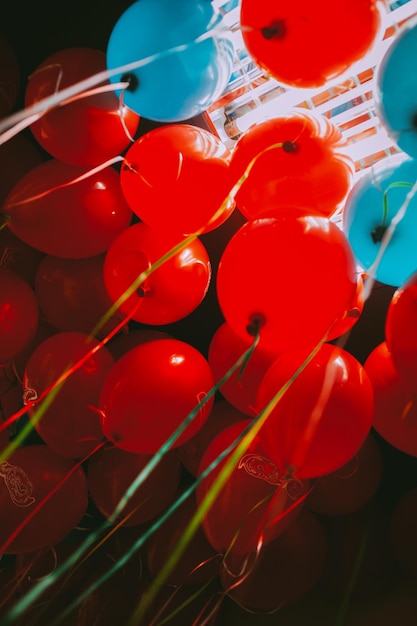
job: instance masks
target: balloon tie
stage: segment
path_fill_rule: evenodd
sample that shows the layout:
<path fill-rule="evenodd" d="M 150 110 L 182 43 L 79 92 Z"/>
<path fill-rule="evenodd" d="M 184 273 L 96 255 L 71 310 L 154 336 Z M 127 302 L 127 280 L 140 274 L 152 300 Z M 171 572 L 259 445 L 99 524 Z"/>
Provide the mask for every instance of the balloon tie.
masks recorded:
<path fill-rule="evenodd" d="M 263 37 L 268 40 L 275 39 L 283 39 L 287 32 L 286 26 L 284 20 L 279 20 L 274 22 L 270 25 L 264 27 L 260 29 L 260 31 Z"/>

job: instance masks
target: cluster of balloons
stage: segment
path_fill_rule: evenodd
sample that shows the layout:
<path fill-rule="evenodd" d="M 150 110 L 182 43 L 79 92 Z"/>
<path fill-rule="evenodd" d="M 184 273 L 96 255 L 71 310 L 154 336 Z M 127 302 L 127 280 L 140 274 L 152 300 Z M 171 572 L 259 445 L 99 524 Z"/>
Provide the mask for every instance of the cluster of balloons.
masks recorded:
<path fill-rule="evenodd" d="M 399 112 L 392 83 L 406 57 L 416 55 L 417 27 L 407 25 L 396 38 L 379 71 L 377 85 L 380 117 L 405 154 L 367 173 L 353 186 L 354 163 L 345 155 L 341 132 L 328 120 L 299 109 L 253 125 L 229 151 L 215 134 L 188 121 L 208 108 L 228 86 L 235 55 L 230 32 L 209 0 L 138 0 L 121 15 L 109 38 L 107 52 L 77 47 L 56 51 L 39 65 L 27 81 L 24 98 L 33 140 L 6 135 L 13 104 L 1 103 L 0 161 L 12 173 L 0 181 L 2 204 L 0 242 L 0 551 L 17 569 L 0 601 L 7 625 L 32 607 L 24 603 L 27 589 L 44 598 L 48 585 L 70 584 L 71 606 L 51 606 L 57 613 L 74 610 L 79 623 L 90 623 L 98 608 L 100 588 L 112 566 L 100 556 L 103 543 L 124 577 L 134 576 L 138 587 L 125 606 L 145 613 L 164 584 L 188 589 L 190 598 L 202 586 L 253 611 L 270 611 L 294 602 L 313 589 L 324 573 L 330 545 L 320 517 L 347 515 L 362 510 L 376 494 L 382 479 L 382 456 L 372 429 L 399 451 L 417 457 L 416 409 L 417 371 L 417 232 L 413 212 L 417 176 L 415 136 L 417 108 Z M 350 69 L 383 36 L 380 0 L 355 0 L 349 3 L 267 2 L 241 0 L 241 34 L 255 62 L 283 84 L 297 88 L 321 86 Z M 397 287 L 386 318 L 386 340 L 362 363 L 342 345 L 362 314 L 368 279 Z M 205 303 L 212 292 L 222 319 L 205 350 L 175 333 L 175 323 L 189 320 Z M 49 550 L 55 559 L 46 573 L 33 574 Z M 238 211 L 241 218 L 223 246 L 218 241 Z M 163 124 L 140 134 L 141 118 Z M 12 63 L 7 63 L 9 82 L 20 82 Z M 127 562 L 139 550 L 142 561 L 131 567 Z M 80 566 L 97 557 L 96 571 Z M 403 88 L 410 94 L 414 84 L 406 75 Z M 207 243 L 216 241 L 218 263 Z M 343 210 L 343 230 L 333 219 Z M 6 47 L 0 53 L 6 61 L 14 54 Z M 204 620 L 209 605 L 202 603 L 199 614 Z M 122 545 L 112 546 L 112 535 L 120 536 Z M 344 28 L 330 26 L 338 19 Z"/>

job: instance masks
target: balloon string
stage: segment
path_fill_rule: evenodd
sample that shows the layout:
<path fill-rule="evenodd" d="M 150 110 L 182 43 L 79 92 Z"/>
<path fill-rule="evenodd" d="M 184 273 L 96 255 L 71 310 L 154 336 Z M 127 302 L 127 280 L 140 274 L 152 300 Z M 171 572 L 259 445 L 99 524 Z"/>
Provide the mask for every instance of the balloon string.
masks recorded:
<path fill-rule="evenodd" d="M 408 192 L 404 201 L 391 221 L 391 222 L 384 234 L 382 239 L 380 248 L 374 262 L 366 271 L 370 279 L 366 282 L 364 290 L 364 297 L 365 301 L 369 298 L 375 281 L 376 272 L 389 245 L 395 232 L 397 226 L 405 216 L 409 205 L 417 192 L 417 180 Z"/>
<path fill-rule="evenodd" d="M 280 389 L 266 406 L 242 432 L 235 442 L 226 449 L 232 451 L 229 458 L 219 473 L 216 480 L 202 500 L 197 511 L 187 526 L 175 549 L 169 557 L 159 575 L 159 580 L 163 582 L 167 578 L 199 527 L 202 521 L 214 503 L 217 497 L 233 471 L 239 460 L 246 451 L 262 427 L 272 411 L 297 377 L 314 357 L 327 337 L 329 331 L 300 366 L 294 374 Z M 144 611 L 154 598 L 156 591 L 149 590 L 142 600 L 129 625 L 130 626 L 137 626 L 143 618 Z M 224 451 L 216 460 L 216 467 L 219 460 L 225 457 Z M 199 480 L 206 475 L 203 471 Z M 210 464 L 206 471 L 211 468 Z"/>
<path fill-rule="evenodd" d="M 67 481 L 82 465 L 89 458 L 99 449 L 105 444 L 100 443 L 86 456 L 75 464 L 71 469 L 38 503 L 28 514 L 25 518 L 14 530 L 6 541 L 0 547 L 0 553 L 4 553 L 27 525 L 30 521 L 42 508 L 59 490 Z"/>
<path fill-rule="evenodd" d="M 93 76 L 78 82 L 66 88 L 39 101 L 33 105 L 10 116 L 0 121 L 0 145 L 10 139 L 32 123 L 42 114 L 47 110 L 60 104 L 65 104 L 67 100 L 106 81 L 115 76 L 133 71 L 171 55 L 187 51 L 192 46 L 220 34 L 230 33 L 230 29 L 221 26 L 217 26 L 208 30 L 190 42 L 180 44 L 115 68 L 103 70 Z M 6 138 L 5 139 L 6 131 L 9 131 Z"/>
<path fill-rule="evenodd" d="M 391 189 L 401 187 L 412 188 L 413 186 L 412 184 L 404 181 L 399 181 L 390 184 L 383 192 L 383 217 L 381 225 L 382 227 L 386 227 L 386 222 L 388 218 L 388 193 Z"/>
<path fill-rule="evenodd" d="M 12 621 L 27 610 L 45 590 L 54 583 L 56 579 L 71 568 L 104 531 L 113 525 L 113 521 L 120 515 L 130 498 L 151 473 L 165 453 L 173 444 L 191 420 L 197 415 L 201 408 L 218 390 L 239 367 L 246 356 L 248 351 L 252 349 L 252 345 L 237 361 L 234 365 L 225 375 L 208 393 L 205 397 L 186 418 L 186 424 L 182 423 L 171 437 L 153 457 L 132 483 L 109 518 L 85 540 L 67 561 L 58 567 L 52 578 L 41 581 L 23 598 L 12 608 L 9 617 Z M 98 583 L 88 589 L 85 595 L 80 596 L 74 604 L 67 608 L 68 613 L 91 593 L 103 583 L 116 571 L 126 563 L 134 552 L 140 548 L 143 544 L 195 489 L 198 483 L 197 481 L 188 491 L 175 502 L 162 518 L 151 527 L 136 543 L 130 552 L 119 560 L 111 570 L 99 579 Z M 212 471 L 222 459 L 222 454 L 209 470 Z M 210 472 L 206 472 L 202 476 L 202 480 Z M 259 340 L 255 337 L 254 344 Z"/>
<path fill-rule="evenodd" d="M 33 428 L 33 423 L 39 421 L 58 391 L 58 383 L 63 382 L 98 350 L 106 344 L 118 331 L 122 329 L 133 316 L 137 308 L 136 306 L 115 328 L 88 353 L 74 365 L 63 373 L 60 378 L 43 392 L 36 401 L 37 403 L 43 400 L 42 404 L 35 412 L 28 423 L 19 434 L 0 455 L 0 463 L 8 458 L 11 454 L 29 434 Z M 187 237 L 174 247 L 165 255 L 153 263 L 151 267 L 139 275 L 131 285 L 110 308 L 93 330 L 89 339 L 95 336 L 115 313 L 123 302 L 133 294 L 145 280 L 165 262 L 205 231 L 206 225 Z M 282 146 L 282 144 L 275 144 L 265 149 L 251 160 L 243 175 L 234 186 L 218 210 L 208 222 L 214 222 L 233 198 L 249 174 L 257 159 L 265 152 Z M 10 616 L 21 615 L 52 582 L 43 580 L 40 587 L 36 587 L 12 609 Z M 69 560 L 57 570 L 56 577 L 69 569 L 88 548 L 94 540 L 94 535 L 90 535 Z M 135 481 L 135 490 L 146 478 L 154 467 L 150 467 L 148 471 L 143 471 L 139 479 Z M 110 526 L 112 522 L 107 520 L 97 532 L 98 537 L 103 530 Z M 214 388 L 218 389 L 228 379 L 227 375 Z M 30 407 L 26 407 L 17 413 L 22 416 Z M 8 420 L 8 424 L 17 419 L 16 414 Z M 124 509 L 121 504 L 115 509 L 119 512 Z M 243 362 L 239 359 L 237 363 L 238 368 Z M 139 540 L 138 550 L 143 540 Z M 168 442 L 167 450 L 172 443 Z M 254 350 L 253 345 L 248 350 Z M 230 376 L 234 371 L 232 367 Z M 205 401 L 209 400 L 206 396 Z M 131 493 L 128 489 L 130 498 Z M 245 358 L 246 354 L 241 358 Z"/>
<path fill-rule="evenodd" d="M 161 618 L 161 617 L 175 597 L 183 587 L 183 585 L 178 585 L 174 590 L 170 597 L 167 599 L 148 625 L 149 626 L 161 626 L 164 624 L 168 623 L 196 599 L 212 584 L 214 579 L 212 578 L 197 589 L 191 594 L 179 605 L 165 617 Z"/>
<path fill-rule="evenodd" d="M 8 208 L 15 207 L 39 200 L 60 189 L 68 187 L 83 181 L 116 163 L 120 162 L 124 160 L 124 156 L 116 156 L 82 174 L 71 180 L 44 191 L 36 195 L 19 201 L 14 202 L 7 204 Z"/>
<path fill-rule="evenodd" d="M 120 91 L 119 102 L 119 118 L 124 132 L 128 140 L 133 144 L 135 140 L 130 133 L 125 120 L 124 110 L 125 106 L 124 101 L 124 95 L 125 91 L 124 89 Z"/>
<path fill-rule="evenodd" d="M 218 592 L 212 596 L 205 604 L 193 622 L 191 626 L 208 626 L 213 623 L 212 620 L 213 618 L 219 610 L 225 596 L 224 592 Z M 219 599 L 215 603 L 213 607 L 203 620 L 202 619 L 204 615 L 209 607 L 213 599 L 218 595 Z"/>
<path fill-rule="evenodd" d="M 50 385 L 35 399 L 29 401 L 26 406 L 21 409 L 0 425 L 0 432 L 15 422 L 20 417 L 37 404 L 40 406 L 32 414 L 30 420 L 8 446 L 4 450 L 0 452 L 0 464 L 6 460 L 13 453 L 32 431 L 35 425 L 39 422 L 46 411 L 49 407 L 67 378 L 80 368 L 86 362 L 114 336 L 126 325 L 126 322 L 135 312 L 140 303 L 132 310 L 132 312 L 101 340 L 74 364 L 67 367 L 58 379 Z M 90 335 L 89 340 L 92 340 Z"/>
<path fill-rule="evenodd" d="M 89 340 L 95 337 L 118 311 L 125 301 L 132 296 L 143 283 L 148 279 L 150 275 L 184 248 L 200 236 L 210 224 L 215 222 L 224 212 L 249 174 L 257 159 L 265 152 L 282 146 L 282 144 L 274 144 L 263 150 L 251 160 L 244 173 L 223 201 L 220 207 L 205 225 L 185 238 L 156 261 L 146 270 L 139 275 L 114 303 L 102 317 L 90 334 Z M 54 390 L 55 386 L 66 380 L 69 376 L 80 368 L 96 351 L 102 347 L 125 326 L 131 319 L 142 302 L 138 302 L 131 312 L 125 316 L 121 322 L 96 346 L 74 365 L 65 371 L 58 380 L 53 383 L 35 400 L 37 404 L 43 400 L 47 403 L 45 407 L 31 416 L 31 420 L 12 443 L 0 454 L 0 463 L 6 460 L 9 456 L 30 433 L 32 429 L 31 424 L 38 422 L 53 398 L 53 396 L 48 404 L 46 396 Z M 0 432 L 15 422 L 31 408 L 36 403 L 31 400 L 27 405 L 18 411 L 0 426 Z M 119 159 L 124 157 L 115 157 Z M 59 391 L 55 390 L 55 394 Z"/>

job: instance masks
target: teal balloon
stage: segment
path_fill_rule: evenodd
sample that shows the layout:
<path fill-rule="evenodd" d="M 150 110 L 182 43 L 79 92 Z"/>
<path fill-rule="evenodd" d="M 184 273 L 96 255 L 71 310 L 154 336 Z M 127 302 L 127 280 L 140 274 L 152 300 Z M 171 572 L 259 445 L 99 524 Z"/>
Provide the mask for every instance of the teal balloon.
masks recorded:
<path fill-rule="evenodd" d="M 217 100 L 225 89 L 230 79 L 234 58 L 234 50 L 229 31 L 222 24 L 222 15 L 206 0 L 138 0 L 123 13 L 113 28 L 108 43 L 106 56 L 107 70 L 114 70 L 141 60 L 141 66 L 134 69 L 124 70 L 109 78 L 114 83 L 125 81 L 130 83 L 123 95 L 124 104 L 144 118 L 165 123 L 184 121 L 201 113 Z"/>
<path fill-rule="evenodd" d="M 417 161 L 404 154 L 400 154 L 373 168 L 356 183 L 349 194 L 344 208 L 343 229 L 349 241 L 358 264 L 367 272 L 374 264 L 383 243 L 383 237 L 395 216 L 404 205 L 407 195 L 417 182 Z M 417 269 L 417 193 L 409 203 L 403 219 L 396 225 L 394 233 L 375 271 L 371 273 L 379 282 L 397 287 L 403 284 Z"/>
<path fill-rule="evenodd" d="M 413 21 L 404 25 L 385 54 L 377 70 L 375 96 L 377 113 L 389 136 L 400 149 L 412 157 L 417 159 L 417 20 Z"/>

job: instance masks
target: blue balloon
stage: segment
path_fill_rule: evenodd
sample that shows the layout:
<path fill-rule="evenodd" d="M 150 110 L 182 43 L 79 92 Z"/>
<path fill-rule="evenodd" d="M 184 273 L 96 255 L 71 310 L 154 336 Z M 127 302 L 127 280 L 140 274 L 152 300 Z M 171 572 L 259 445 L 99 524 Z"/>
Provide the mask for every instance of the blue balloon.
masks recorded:
<path fill-rule="evenodd" d="M 113 83 L 127 80 L 130 84 L 123 96 L 125 105 L 144 118 L 165 123 L 183 121 L 203 112 L 222 94 L 230 79 L 234 57 L 234 48 L 228 30 L 222 27 L 222 15 L 206 0 L 138 0 L 123 13 L 112 30 L 107 46 L 107 69 L 111 70 L 145 59 L 143 66 L 121 72 L 110 78 Z"/>
<path fill-rule="evenodd" d="M 417 21 L 413 21 L 404 25 L 387 51 L 377 71 L 375 94 L 377 112 L 389 136 L 399 148 L 414 158 L 417 158 Z"/>
<path fill-rule="evenodd" d="M 417 182 L 417 161 L 401 153 L 369 171 L 355 184 L 349 194 L 344 208 L 343 229 L 349 241 L 358 264 L 367 272 L 374 264 L 382 245 L 385 245 L 383 239 L 395 215 L 404 205 L 407 195 Z M 417 193 L 409 203 L 403 219 L 398 223 L 381 259 L 372 275 L 380 282 L 397 287 L 403 284 L 417 269 Z"/>

